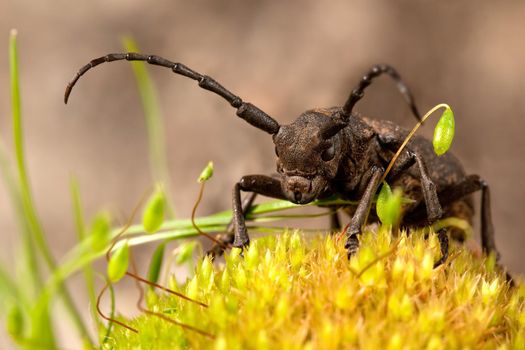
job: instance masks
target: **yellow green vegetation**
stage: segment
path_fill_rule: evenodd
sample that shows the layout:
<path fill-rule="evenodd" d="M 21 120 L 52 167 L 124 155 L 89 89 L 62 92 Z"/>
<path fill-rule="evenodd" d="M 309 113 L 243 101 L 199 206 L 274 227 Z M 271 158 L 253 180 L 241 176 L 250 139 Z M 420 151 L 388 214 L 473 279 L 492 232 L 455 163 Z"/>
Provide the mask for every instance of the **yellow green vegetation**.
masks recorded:
<path fill-rule="evenodd" d="M 426 238 L 421 230 L 395 237 L 381 227 L 377 232 L 366 231 L 362 236 L 360 252 L 348 262 L 343 239 L 339 240 L 334 236 L 307 237 L 297 233 L 261 238 L 252 242 L 242 258 L 236 249 L 226 256 L 224 264 L 213 264 L 206 257 L 197 267 L 194 276 L 181 287 L 171 280 L 171 287 L 207 304 L 207 308 L 170 296 L 150 297 L 150 309 L 176 320 L 199 328 L 213 334 L 213 339 L 181 328 L 153 315 L 144 315 L 124 322 L 139 330 L 139 335 L 117 326 L 103 347 L 143 349 L 340 349 L 479 349 L 483 348 L 525 349 L 525 286 L 510 287 L 492 258 L 481 258 L 462 245 L 452 246 L 450 256 L 446 264 L 433 270 L 433 262 L 439 258 L 439 244 L 434 234 Z"/>

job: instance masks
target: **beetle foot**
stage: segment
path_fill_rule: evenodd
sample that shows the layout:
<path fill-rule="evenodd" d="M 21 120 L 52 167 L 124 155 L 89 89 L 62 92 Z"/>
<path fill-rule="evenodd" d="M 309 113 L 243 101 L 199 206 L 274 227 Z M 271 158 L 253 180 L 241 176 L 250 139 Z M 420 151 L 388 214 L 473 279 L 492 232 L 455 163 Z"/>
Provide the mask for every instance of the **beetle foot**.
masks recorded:
<path fill-rule="evenodd" d="M 234 239 L 234 235 L 231 233 L 223 233 L 225 234 L 220 234 L 216 236 L 216 239 L 221 243 L 214 243 L 213 245 L 206 253 L 212 260 L 223 255 L 227 248 L 231 247 L 233 243 Z"/>
<path fill-rule="evenodd" d="M 506 281 L 512 289 L 513 288 L 516 286 L 516 285 L 512 276 L 508 271 L 505 271 L 505 275 Z"/>
<path fill-rule="evenodd" d="M 434 263 L 434 268 L 435 268 L 441 265 L 447 260 L 449 253 L 449 239 L 447 234 L 447 230 L 443 228 L 438 231 L 438 239 L 439 239 L 441 255 L 442 255 L 440 259 Z"/>
<path fill-rule="evenodd" d="M 243 239 L 236 236 L 234 241 L 233 246 L 235 248 L 239 248 L 241 249 L 240 256 L 243 257 L 244 257 L 244 249 L 248 246 L 250 242 L 248 237 L 247 236 Z"/>
<path fill-rule="evenodd" d="M 350 261 L 350 258 L 356 254 L 359 248 L 359 242 L 358 238 L 356 234 L 353 234 L 349 236 L 345 245 L 345 247 L 347 250 L 347 256 Z"/>

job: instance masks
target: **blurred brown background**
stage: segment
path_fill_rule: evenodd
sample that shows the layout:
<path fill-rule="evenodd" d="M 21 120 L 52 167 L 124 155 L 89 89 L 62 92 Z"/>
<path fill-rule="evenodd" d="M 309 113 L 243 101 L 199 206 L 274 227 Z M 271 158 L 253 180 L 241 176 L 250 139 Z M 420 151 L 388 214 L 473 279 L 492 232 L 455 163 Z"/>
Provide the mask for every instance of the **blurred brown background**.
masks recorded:
<path fill-rule="evenodd" d="M 365 70 L 375 63 L 389 63 L 397 68 L 411 88 L 422 111 L 440 102 L 450 103 L 456 114 L 457 132 L 452 151 L 459 156 L 468 172 L 480 174 L 491 185 L 493 214 L 502 261 L 513 272 L 525 273 L 523 219 L 525 128 L 525 24 L 525 2 L 516 1 L 496 2 L 412 1 L 192 1 L 52 1 L 4 0 L 0 2 L 0 52 L 0 137 L 11 149 L 7 46 L 9 29 L 18 28 L 23 111 L 28 163 L 38 208 L 56 256 L 61 257 L 75 243 L 68 186 L 70 173 L 79 177 L 87 218 L 103 207 L 123 216 L 128 213 L 151 183 L 143 114 L 130 66 L 122 62 L 98 67 L 79 82 L 68 106 L 62 103 L 63 88 L 80 66 L 92 58 L 122 50 L 121 36 L 131 34 L 145 53 L 154 53 L 182 63 L 213 77 L 246 100 L 257 105 L 284 124 L 292 121 L 303 111 L 312 107 L 340 105 Z M 157 88 L 166 126 L 167 148 L 177 215 L 188 218 L 198 188 L 194 180 L 208 159 L 215 161 L 216 173 L 206 192 L 201 214 L 228 209 L 232 184 L 245 174 L 274 172 L 274 156 L 271 138 L 237 118 L 233 109 L 220 98 L 198 88 L 194 82 L 160 68 L 149 67 Z M 389 119 L 411 128 L 414 120 L 391 81 L 384 77 L 369 90 L 357 109 L 368 116 Z M 0 186 L 0 228 L 2 264 L 16 259 L 17 231 L 4 186 Z M 79 293 L 79 303 L 86 302 Z"/>

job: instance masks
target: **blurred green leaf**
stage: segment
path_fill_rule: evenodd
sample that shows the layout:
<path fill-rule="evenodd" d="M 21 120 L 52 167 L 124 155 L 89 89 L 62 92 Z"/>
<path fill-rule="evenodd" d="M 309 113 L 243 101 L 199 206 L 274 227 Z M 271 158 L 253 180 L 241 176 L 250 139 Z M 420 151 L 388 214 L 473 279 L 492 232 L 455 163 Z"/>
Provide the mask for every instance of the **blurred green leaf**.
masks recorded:
<path fill-rule="evenodd" d="M 49 309 L 49 297 L 43 297 L 41 302 L 37 302 L 30 315 L 31 324 L 30 329 L 31 333 L 30 338 L 30 343 L 37 345 L 39 349 L 57 349 L 56 342 L 53 330 L 53 323 L 51 320 Z"/>
<path fill-rule="evenodd" d="M 11 30 L 9 44 L 9 52 L 12 112 L 13 132 L 13 137 L 15 148 L 15 153 L 18 175 L 19 190 L 21 195 L 21 202 L 25 216 L 25 224 L 27 225 L 29 234 L 24 245 L 25 254 L 28 259 L 32 275 L 35 280 L 35 284 L 39 284 L 39 266 L 35 263 L 37 259 L 37 250 L 42 256 L 48 268 L 52 271 L 56 269 L 57 265 L 46 240 L 44 230 L 38 217 L 28 176 L 25 157 L 19 79 L 17 44 L 17 30 Z M 38 320 L 35 327 L 40 327 L 34 331 L 38 332 L 35 339 L 43 339 L 49 347 L 54 346 L 54 337 L 49 314 L 49 308 L 47 303 L 38 309 L 37 318 L 48 321 L 42 321 L 41 328 Z M 79 313 L 74 304 L 71 296 L 66 287 L 61 282 L 59 286 L 60 294 L 68 312 L 78 330 L 85 338 L 89 340 L 89 333 Z"/>

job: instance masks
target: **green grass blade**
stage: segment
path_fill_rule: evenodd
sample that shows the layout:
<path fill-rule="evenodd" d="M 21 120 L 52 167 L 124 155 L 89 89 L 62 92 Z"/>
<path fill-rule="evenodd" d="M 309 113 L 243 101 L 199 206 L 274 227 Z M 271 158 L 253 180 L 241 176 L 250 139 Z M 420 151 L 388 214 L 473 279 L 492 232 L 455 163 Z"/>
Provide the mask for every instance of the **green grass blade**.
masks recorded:
<path fill-rule="evenodd" d="M 145 232 L 141 224 L 131 225 L 126 232 L 128 244 L 134 246 L 168 240 L 174 240 L 198 237 L 199 233 L 194 228 L 190 219 L 169 220 L 162 226 L 161 231 L 152 234 L 140 235 Z M 58 283 L 88 264 L 104 255 L 109 246 L 93 251 L 91 237 L 87 238 L 71 250 L 66 256 L 62 265 L 47 282 L 46 289 L 54 289 Z M 275 221 L 287 217 L 282 215 L 276 216 L 267 215 L 270 214 L 303 206 L 282 200 L 276 200 L 270 202 L 262 203 L 253 206 L 247 216 L 247 222 L 266 222 Z M 196 218 L 196 223 L 203 232 L 209 233 L 224 232 L 231 219 L 232 211 L 228 210 L 205 217 Z M 313 202 L 305 206 L 346 206 L 355 205 L 356 202 L 333 197 Z M 276 228 L 268 228 L 250 226 L 250 228 L 262 232 L 277 232 Z M 110 235 L 114 238 L 123 228 L 115 228 Z M 114 246 L 115 250 L 123 243 L 119 242 Z M 314 214 L 317 216 L 322 214 Z M 308 217 L 313 215 L 305 215 Z"/>
<path fill-rule="evenodd" d="M 174 210 L 173 201 L 171 200 L 170 179 L 167 163 L 165 144 L 165 133 L 155 87 L 148 73 L 145 62 L 133 61 L 131 64 L 139 92 L 144 113 L 148 134 L 150 164 L 154 181 L 163 183 L 168 206 L 168 217 L 174 217 Z M 140 51 L 135 41 L 130 37 L 124 37 L 122 41 L 125 50 L 129 52 L 138 52 Z"/>
<path fill-rule="evenodd" d="M 79 242 L 82 242 L 86 236 L 86 229 L 81 200 L 80 191 L 77 179 L 75 177 L 71 177 L 70 184 L 70 189 L 73 207 L 74 218 L 75 220 L 75 225 Z M 94 279 L 94 270 L 92 264 L 85 264 L 87 265 L 83 268 L 84 278 L 89 299 L 92 317 L 95 321 L 99 329 L 102 325 L 100 321 L 98 313 L 96 309 L 96 295 Z"/>
<path fill-rule="evenodd" d="M 19 289 L 17 285 L 7 272 L 3 269 L 0 264 L 0 296 L 1 302 L 0 300 L 0 305 L 5 306 L 4 303 L 8 297 L 18 300 L 22 299 L 21 298 L 21 294 Z"/>
<path fill-rule="evenodd" d="M 34 308 L 31 310 L 30 323 L 31 324 L 30 328 L 31 332 L 29 340 L 31 345 L 26 348 L 58 349 L 55 336 L 53 330 L 49 307 L 49 302 L 42 304 L 36 304 Z"/>
<path fill-rule="evenodd" d="M 311 203 L 304 205 L 295 204 L 285 200 L 276 200 L 255 205 L 251 207 L 246 216 L 246 221 L 257 221 L 264 215 L 287 210 L 308 206 L 347 206 L 356 205 L 356 201 L 349 201 L 334 197 L 326 199 L 314 201 Z M 195 219 L 196 224 L 200 227 L 227 225 L 231 221 L 232 215 L 232 210 L 228 210 L 205 217 L 200 217 Z M 167 221 L 162 225 L 161 230 L 174 230 L 193 227 L 190 219 L 179 219 L 177 220 L 171 220 Z M 134 234 L 144 232 L 144 229 L 140 223 L 129 227 L 126 234 Z"/>
<path fill-rule="evenodd" d="M 18 185 L 12 172 L 5 151 L 0 143 L 0 173 L 5 184 L 15 213 L 19 228 L 21 233 L 22 245 L 22 257 L 17 264 L 25 278 L 19 279 L 19 287 L 20 285 L 26 298 L 33 298 L 38 290 L 42 287 L 42 280 L 39 273 L 34 244 L 32 240 L 30 231 L 26 220 L 21 196 Z"/>
<path fill-rule="evenodd" d="M 46 241 L 44 231 L 37 214 L 33 199 L 26 168 L 22 127 L 21 106 L 16 38 L 17 35 L 16 30 L 12 30 L 10 36 L 9 47 L 12 111 L 14 142 L 19 184 L 26 221 L 28 222 L 33 241 L 35 242 L 36 247 L 42 255 L 48 267 L 51 271 L 55 269 L 56 264 Z M 77 328 L 84 338 L 89 338 L 89 335 L 80 315 L 73 302 L 71 296 L 64 285 L 60 284 L 60 291 L 65 305 Z M 43 307 L 38 312 L 39 318 L 46 319 L 45 315 L 40 314 L 48 311 L 48 307 Z M 54 339 L 50 335 L 48 339 Z M 47 329 L 51 332 L 51 327 Z"/>

